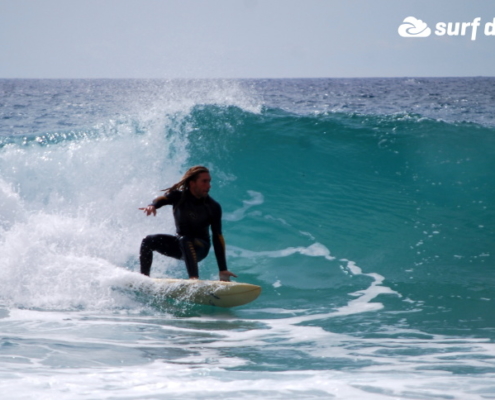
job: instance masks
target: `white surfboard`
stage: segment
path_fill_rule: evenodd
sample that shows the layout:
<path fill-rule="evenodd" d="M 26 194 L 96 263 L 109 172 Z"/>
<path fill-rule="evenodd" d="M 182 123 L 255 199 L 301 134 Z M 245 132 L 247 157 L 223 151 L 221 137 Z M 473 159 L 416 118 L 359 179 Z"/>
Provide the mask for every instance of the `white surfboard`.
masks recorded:
<path fill-rule="evenodd" d="M 261 292 L 261 287 L 256 285 L 245 283 L 217 281 L 203 280 L 179 279 L 162 279 L 154 278 L 151 285 L 139 285 L 139 288 L 134 287 L 147 294 L 154 296 L 154 300 L 159 302 L 163 299 L 164 303 L 168 299 L 174 299 L 202 305 L 210 305 L 220 307 L 234 307 L 243 305 L 251 302 L 257 298 Z"/>

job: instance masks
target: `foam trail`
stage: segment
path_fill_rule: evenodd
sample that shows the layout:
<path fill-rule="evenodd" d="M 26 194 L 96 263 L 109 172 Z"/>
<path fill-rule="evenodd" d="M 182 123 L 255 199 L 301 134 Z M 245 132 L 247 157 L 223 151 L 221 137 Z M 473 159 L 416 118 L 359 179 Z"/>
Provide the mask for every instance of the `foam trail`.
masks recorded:
<path fill-rule="evenodd" d="M 384 277 L 376 273 L 363 273 L 361 269 L 354 262 L 344 259 L 339 260 L 347 263 L 347 268 L 354 276 L 363 275 L 371 278 L 371 284 L 365 289 L 349 294 L 349 295 L 357 298 L 351 301 L 345 306 L 339 308 L 334 312 L 295 318 L 300 322 L 332 317 L 355 314 L 366 312 L 377 311 L 383 308 L 382 304 L 377 302 L 373 303 L 371 301 L 381 294 L 387 294 L 402 297 L 399 293 L 386 286 L 383 286 Z M 279 258 L 288 257 L 295 254 L 311 257 L 322 257 L 328 261 L 332 261 L 336 259 L 325 246 L 319 243 L 315 243 L 307 247 L 292 247 L 280 250 L 255 252 L 243 249 L 233 246 L 229 246 L 229 255 L 242 258 L 261 258 L 265 257 L 274 258 Z M 282 286 L 281 281 L 276 281 L 274 287 L 278 287 Z"/>
<path fill-rule="evenodd" d="M 363 275 L 371 277 L 373 280 L 371 284 L 367 289 L 359 291 L 349 294 L 358 298 L 351 301 L 345 306 L 338 309 L 336 316 L 348 315 L 362 312 L 373 311 L 377 311 L 383 308 L 382 303 L 373 303 L 369 302 L 381 294 L 390 294 L 402 297 L 399 293 L 386 286 L 381 286 L 385 278 L 377 273 L 373 273 L 363 274 L 361 269 L 354 262 L 344 259 L 340 260 L 346 262 L 347 262 L 347 268 L 355 275 Z"/>
<path fill-rule="evenodd" d="M 246 212 L 251 208 L 255 206 L 263 204 L 264 198 L 261 193 L 255 191 L 249 190 L 248 193 L 251 197 L 249 200 L 243 200 L 243 207 L 236 210 L 230 213 L 225 213 L 223 216 L 224 219 L 228 221 L 239 221 L 245 218 Z"/>
<path fill-rule="evenodd" d="M 265 251 L 260 251 L 256 252 L 240 248 L 236 246 L 229 246 L 228 251 L 230 256 L 246 258 L 260 258 L 265 257 L 276 258 L 287 257 L 295 254 L 299 254 L 314 257 L 323 257 L 328 260 L 334 260 L 336 257 L 331 256 L 329 251 L 326 247 L 319 243 L 315 243 L 307 247 L 291 247 L 279 250 Z"/>

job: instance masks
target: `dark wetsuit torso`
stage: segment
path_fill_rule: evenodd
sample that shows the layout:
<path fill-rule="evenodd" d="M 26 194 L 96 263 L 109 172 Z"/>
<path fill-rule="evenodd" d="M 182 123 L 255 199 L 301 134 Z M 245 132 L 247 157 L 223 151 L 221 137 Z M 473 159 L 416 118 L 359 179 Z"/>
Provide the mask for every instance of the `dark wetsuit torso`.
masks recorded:
<path fill-rule="evenodd" d="M 227 270 L 225 251 L 225 246 L 222 234 L 221 219 L 222 213 L 221 206 L 209 196 L 199 199 L 194 196 L 188 191 L 173 191 L 153 200 L 152 205 L 157 209 L 165 205 L 172 205 L 176 228 L 177 236 L 165 235 L 150 235 L 143 239 L 140 255 L 141 273 L 149 275 L 152 262 L 152 252 L 156 251 L 171 257 L 185 260 L 188 273 L 190 277 L 198 277 L 198 262 L 205 258 L 209 251 L 210 245 L 209 227 L 211 226 L 213 246 L 220 272 Z"/>

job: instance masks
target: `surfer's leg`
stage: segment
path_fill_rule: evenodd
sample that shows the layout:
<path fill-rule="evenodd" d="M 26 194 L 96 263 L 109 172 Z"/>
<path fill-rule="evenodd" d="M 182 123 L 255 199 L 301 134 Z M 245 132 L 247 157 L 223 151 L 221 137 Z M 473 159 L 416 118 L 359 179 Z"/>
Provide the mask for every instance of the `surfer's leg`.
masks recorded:
<path fill-rule="evenodd" d="M 178 238 L 176 236 L 161 234 L 149 235 L 144 238 L 141 244 L 140 253 L 140 269 L 142 274 L 149 276 L 153 258 L 153 251 L 156 251 L 164 255 L 178 259 L 182 259 L 182 252 L 180 247 Z"/>
<path fill-rule="evenodd" d="M 198 239 L 192 239 L 184 236 L 179 238 L 180 247 L 182 251 L 183 256 L 186 266 L 189 278 L 199 278 L 199 273 L 198 262 L 205 258 L 208 253 L 210 247 L 208 243 L 202 240 Z"/>
<path fill-rule="evenodd" d="M 195 248 L 194 247 L 193 241 L 186 237 L 180 237 L 179 240 L 181 251 L 182 249 L 183 258 L 185 262 L 189 278 L 199 278 L 198 260 Z"/>

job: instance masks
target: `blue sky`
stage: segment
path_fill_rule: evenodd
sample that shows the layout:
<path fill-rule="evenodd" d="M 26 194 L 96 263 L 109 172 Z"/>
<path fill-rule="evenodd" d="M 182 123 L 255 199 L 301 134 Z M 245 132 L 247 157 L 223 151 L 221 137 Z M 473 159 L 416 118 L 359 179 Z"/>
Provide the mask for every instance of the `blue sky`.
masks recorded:
<path fill-rule="evenodd" d="M 484 28 L 487 23 L 494 23 L 495 4 L 493 0 L 438 0 L 432 1 L 364 0 L 79 0 L 0 0 L 0 78 L 274 78 L 309 77 L 495 76 L 495 35 L 485 35 Z M 404 38 L 399 35 L 398 30 L 404 19 L 411 16 L 421 20 L 432 29 L 429 37 Z M 472 41 L 471 28 L 466 25 L 465 35 L 437 35 L 434 30 L 437 23 L 471 23 L 480 17 L 476 39 Z"/>

